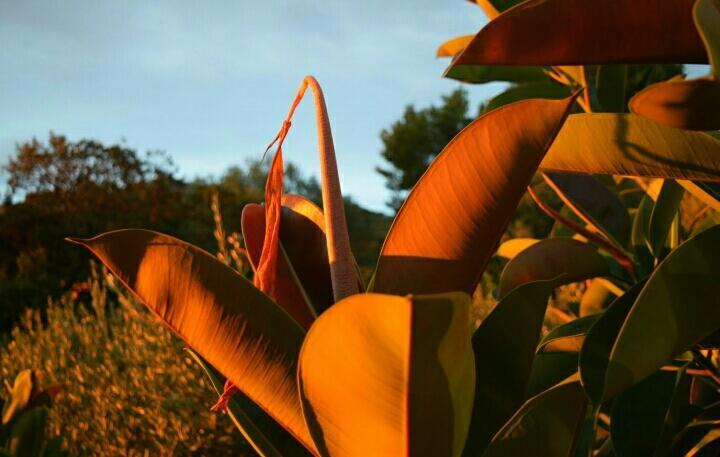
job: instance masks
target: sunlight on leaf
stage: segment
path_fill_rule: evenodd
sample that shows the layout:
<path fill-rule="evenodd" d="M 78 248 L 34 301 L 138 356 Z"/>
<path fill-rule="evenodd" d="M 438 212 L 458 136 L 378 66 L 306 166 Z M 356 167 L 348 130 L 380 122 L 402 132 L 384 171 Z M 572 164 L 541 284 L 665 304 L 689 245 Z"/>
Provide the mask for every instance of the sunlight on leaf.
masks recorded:
<path fill-rule="evenodd" d="M 720 82 L 708 79 L 695 79 L 697 80 L 674 81 L 659 83 L 651 85 L 634 95 L 630 102 L 630 108 L 632 112 L 664 125 L 677 128 L 702 131 L 720 129 Z"/>

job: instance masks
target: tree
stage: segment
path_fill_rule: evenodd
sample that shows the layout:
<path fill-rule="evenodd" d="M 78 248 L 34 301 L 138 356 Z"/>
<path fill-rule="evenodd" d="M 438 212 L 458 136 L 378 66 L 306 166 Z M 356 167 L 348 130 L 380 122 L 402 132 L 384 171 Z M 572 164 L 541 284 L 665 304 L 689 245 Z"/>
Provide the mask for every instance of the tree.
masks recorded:
<path fill-rule="evenodd" d="M 382 131 L 380 135 L 383 143 L 382 158 L 389 163 L 387 167 L 377 167 L 376 170 L 386 178 L 386 187 L 392 191 L 391 199 L 387 203 L 389 207 L 396 211 L 400 206 L 407 191 L 412 188 L 432 160 L 453 137 L 472 120 L 468 115 L 469 104 L 466 91 L 459 88 L 448 95 L 442 97 L 442 103 L 438 106 L 433 105 L 419 110 L 411 105 L 407 106 L 401 119 L 393 123 L 391 127 Z"/>

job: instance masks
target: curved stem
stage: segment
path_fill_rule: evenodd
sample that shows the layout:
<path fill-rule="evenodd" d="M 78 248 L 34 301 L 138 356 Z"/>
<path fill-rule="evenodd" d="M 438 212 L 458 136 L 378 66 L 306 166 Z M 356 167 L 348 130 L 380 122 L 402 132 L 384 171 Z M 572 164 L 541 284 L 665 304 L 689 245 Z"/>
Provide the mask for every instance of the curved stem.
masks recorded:
<path fill-rule="evenodd" d="M 335 302 L 359 292 L 357 273 L 354 257 L 352 253 L 346 221 L 333 140 L 326 106 L 322 90 L 314 77 L 306 76 L 299 91 L 303 93 L 308 85 L 311 89 L 314 96 L 319 147 L 323 206 L 326 230 L 328 256 Z"/>

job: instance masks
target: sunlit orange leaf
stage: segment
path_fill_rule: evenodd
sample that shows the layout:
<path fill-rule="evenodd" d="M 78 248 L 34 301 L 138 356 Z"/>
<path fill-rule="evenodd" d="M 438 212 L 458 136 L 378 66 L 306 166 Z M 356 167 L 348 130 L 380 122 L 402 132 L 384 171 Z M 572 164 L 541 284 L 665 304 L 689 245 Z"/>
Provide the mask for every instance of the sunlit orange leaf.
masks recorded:
<path fill-rule="evenodd" d="M 693 0 L 606 0 L 600 6 L 596 0 L 529 0 L 499 15 L 480 31 L 455 61 L 457 65 L 570 65 L 621 63 L 707 63 L 707 57 L 702 41 L 695 27 L 692 15 Z"/>
<path fill-rule="evenodd" d="M 475 367 L 471 344 L 470 297 L 460 292 L 440 295 L 406 297 L 372 294 L 358 294 L 342 300 L 320 316 L 308 333 L 300 355 L 299 374 L 304 409 L 310 430 L 321 454 L 334 457 L 401 456 L 460 456 L 467 435 L 474 393 Z"/>
<path fill-rule="evenodd" d="M 671 128 L 633 114 L 591 113 L 570 115 L 539 167 L 545 171 L 608 174 L 632 176 L 697 180 L 720 182 L 720 141 L 704 133 Z"/>
<path fill-rule="evenodd" d="M 302 326 L 307 330 L 315 319 L 315 315 L 311 307 L 313 304 L 299 277 L 298 271 L 285 249 L 283 253 L 284 241 L 279 248 L 279 253 L 273 287 L 276 292 L 275 300 Z M 242 223 L 243 235 L 248 255 L 254 267 L 258 264 L 265 234 L 265 211 L 263 206 L 255 204 L 247 204 L 243 210 L 242 217 Z M 296 217 L 302 217 L 283 208 L 281 219 L 281 231 L 280 238 L 283 239 L 283 233 L 293 233 L 286 226 L 287 220 Z M 325 254 L 326 276 L 314 279 L 314 283 L 320 283 L 325 278 L 326 292 L 331 292 L 329 270 L 326 252 Z M 313 247 L 308 243 L 308 258 Z M 319 246 L 324 249 L 324 244 Z M 325 299 L 329 299 L 326 294 Z"/>
<path fill-rule="evenodd" d="M 720 82 L 708 79 L 665 82 L 651 85 L 638 93 L 632 98 L 629 105 L 632 112 L 668 126 L 684 129 L 699 130 L 713 130 L 720 129 Z"/>
<path fill-rule="evenodd" d="M 256 287 L 271 297 L 277 300 L 276 285 L 276 279 L 279 248 L 280 219 L 284 169 L 283 165 L 281 144 L 284 139 L 283 135 L 268 173 L 265 191 L 265 231 L 261 253 L 255 272 L 254 281 Z"/>
<path fill-rule="evenodd" d="M 477 119 L 457 135 L 431 165 L 411 192 L 398 214 L 385 241 L 376 273 L 374 288 L 377 292 L 397 294 L 460 291 L 472 293 L 508 222 L 542 158 L 561 126 L 573 101 L 573 97 L 562 100 L 527 100 L 505 106 Z"/>
<path fill-rule="evenodd" d="M 465 36 L 460 36 L 447 41 L 440 45 L 436 53 L 436 57 L 452 57 L 458 53 L 470 42 L 474 35 L 463 35 Z"/>
<path fill-rule="evenodd" d="M 296 277 L 315 311 L 319 313 L 331 305 L 333 301 L 332 289 L 325 237 L 322 227 L 322 214 L 317 206 L 303 197 L 295 195 L 284 195 L 280 234 L 281 245 L 288 258 L 280 257 L 278 267 L 278 302 L 290 312 L 306 329 L 314 319 L 314 315 L 305 303 L 305 298 L 296 283 Z M 256 265 L 264 235 L 264 222 L 262 206 L 250 204 L 244 208 L 242 222 L 244 239 L 252 265 Z"/>
<path fill-rule="evenodd" d="M 517 255 L 508 263 L 502 273 L 499 286 L 499 296 L 502 297 L 518 286 L 533 281 L 554 279 L 554 286 L 566 284 L 609 274 L 609 265 L 593 246 L 570 238 L 548 238 L 534 244 Z"/>
<path fill-rule="evenodd" d="M 103 262 L 116 277 L 125 285 L 176 334 L 314 453 L 314 447 L 302 415 L 296 380 L 296 363 L 305 332 L 284 310 L 232 269 L 205 251 L 172 237 L 151 231 L 130 229 L 109 232 L 87 240 L 71 240 L 86 247 Z"/>

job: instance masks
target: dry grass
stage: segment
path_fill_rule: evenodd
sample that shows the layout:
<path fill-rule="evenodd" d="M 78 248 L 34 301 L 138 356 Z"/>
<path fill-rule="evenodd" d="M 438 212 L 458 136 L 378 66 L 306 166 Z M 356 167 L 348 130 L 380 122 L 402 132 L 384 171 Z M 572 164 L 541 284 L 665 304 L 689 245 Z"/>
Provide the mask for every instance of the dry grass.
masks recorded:
<path fill-rule="evenodd" d="M 0 350 L 0 378 L 11 380 L 22 369 L 31 368 L 37 371 L 42 385 L 60 385 L 63 389 L 51 411 L 48 432 L 52 435 L 61 435 L 71 455 L 115 456 L 222 455 L 253 455 L 227 418 L 210 412 L 209 407 L 215 400 L 199 368 L 183 355 L 181 343 L 140 305 L 121 293 L 115 293 L 111 282 L 95 274 L 88 282 L 84 305 L 69 295 L 49 305 L 44 323 L 38 311 L 27 311 L 20 324 L 13 330 L 5 347 Z"/>

